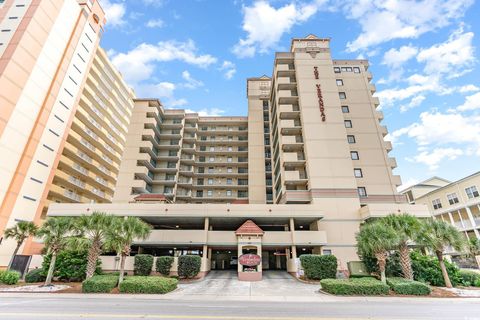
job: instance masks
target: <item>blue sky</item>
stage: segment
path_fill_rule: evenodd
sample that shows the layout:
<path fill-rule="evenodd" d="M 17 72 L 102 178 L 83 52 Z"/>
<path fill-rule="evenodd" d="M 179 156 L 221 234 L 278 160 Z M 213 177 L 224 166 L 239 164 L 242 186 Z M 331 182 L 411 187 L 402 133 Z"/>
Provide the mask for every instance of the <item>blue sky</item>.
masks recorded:
<path fill-rule="evenodd" d="M 288 51 L 291 37 L 303 37 L 311 33 L 331 39 L 332 55 L 334 59 L 367 58 L 370 62 L 370 68 L 385 117 L 382 123 L 387 125 L 394 148 L 390 155 L 397 157 L 398 167 L 394 172 L 401 175 L 404 184 L 408 185 L 435 175 L 454 180 L 480 170 L 480 75 L 478 61 L 480 4 L 472 0 L 378 1 L 356 0 L 272 0 L 268 1 L 214 0 L 101 0 L 108 20 L 102 44 L 127 81 L 135 90 L 138 96 L 159 98 L 166 107 L 188 109 L 207 115 L 247 115 L 246 78 L 264 75 L 271 75 L 275 51 Z"/>

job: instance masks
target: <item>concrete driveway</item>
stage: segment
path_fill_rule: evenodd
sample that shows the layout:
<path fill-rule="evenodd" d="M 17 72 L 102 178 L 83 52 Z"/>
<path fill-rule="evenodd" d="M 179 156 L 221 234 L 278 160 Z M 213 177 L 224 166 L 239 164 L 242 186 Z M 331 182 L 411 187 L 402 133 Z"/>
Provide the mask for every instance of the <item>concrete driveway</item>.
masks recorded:
<path fill-rule="evenodd" d="M 307 284 L 300 282 L 284 271 L 265 271 L 263 274 L 263 280 L 256 282 L 246 282 L 238 280 L 236 271 L 211 271 L 204 280 L 198 282 L 187 284 L 180 284 L 179 289 L 169 295 L 189 296 L 193 297 L 206 296 L 237 297 L 259 297 L 298 296 L 309 296 L 318 295 L 319 285 L 311 284 Z"/>

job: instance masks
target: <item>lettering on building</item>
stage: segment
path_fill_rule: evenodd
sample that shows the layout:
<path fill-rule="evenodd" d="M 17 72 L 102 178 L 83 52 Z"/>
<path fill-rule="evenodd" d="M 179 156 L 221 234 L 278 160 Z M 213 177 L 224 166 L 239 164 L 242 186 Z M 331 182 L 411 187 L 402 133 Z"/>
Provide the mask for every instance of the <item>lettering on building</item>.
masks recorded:
<path fill-rule="evenodd" d="M 319 79 L 318 67 L 316 66 L 314 66 L 314 73 L 315 79 Z"/>
<path fill-rule="evenodd" d="M 320 84 L 316 84 L 317 94 L 319 106 L 321 114 L 322 122 L 324 122 L 326 121 L 326 117 L 324 104 L 322 92 Z"/>

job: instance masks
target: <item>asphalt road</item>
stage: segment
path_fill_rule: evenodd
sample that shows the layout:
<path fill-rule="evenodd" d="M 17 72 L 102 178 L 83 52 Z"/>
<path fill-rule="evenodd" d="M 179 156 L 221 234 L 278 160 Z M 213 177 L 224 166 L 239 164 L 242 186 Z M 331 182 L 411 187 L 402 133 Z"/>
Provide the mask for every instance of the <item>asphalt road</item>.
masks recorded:
<path fill-rule="evenodd" d="M 174 300 L 136 297 L 130 296 L 104 297 L 91 295 L 82 297 L 65 295 L 61 295 L 13 297 L 5 295 L 0 295 L 0 319 L 101 319 L 230 319 L 234 320 L 273 319 L 293 320 L 304 319 L 427 319 L 443 320 L 462 319 L 468 320 L 480 319 L 480 303 L 478 299 L 402 299 L 381 298 L 373 301 L 365 299 L 325 302 L 280 302 L 258 301 L 244 301 Z"/>

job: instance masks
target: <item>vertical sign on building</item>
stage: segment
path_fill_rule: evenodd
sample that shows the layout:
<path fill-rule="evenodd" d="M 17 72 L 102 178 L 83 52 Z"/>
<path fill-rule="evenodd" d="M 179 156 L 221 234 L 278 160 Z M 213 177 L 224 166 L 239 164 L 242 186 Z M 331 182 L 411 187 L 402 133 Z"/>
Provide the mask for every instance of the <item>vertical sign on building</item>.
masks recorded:
<path fill-rule="evenodd" d="M 320 109 L 322 122 L 325 122 L 326 120 L 325 108 L 324 105 L 323 96 L 320 84 L 316 84 L 316 89 L 319 107 Z M 318 67 L 315 66 L 314 69 L 314 73 L 315 79 L 319 79 Z"/>

